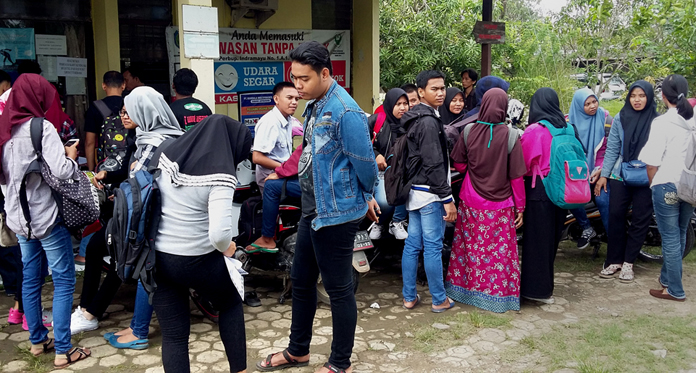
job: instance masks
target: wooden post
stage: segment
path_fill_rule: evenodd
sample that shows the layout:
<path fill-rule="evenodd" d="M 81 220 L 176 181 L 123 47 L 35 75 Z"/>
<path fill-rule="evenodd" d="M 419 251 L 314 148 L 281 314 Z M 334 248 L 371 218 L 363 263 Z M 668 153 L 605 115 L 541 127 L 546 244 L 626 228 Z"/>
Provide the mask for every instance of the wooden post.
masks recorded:
<path fill-rule="evenodd" d="M 491 44 L 481 44 L 481 77 L 487 76 L 491 74 L 492 65 Z M 493 0 L 483 0 L 482 21 L 492 21 L 493 7 Z"/>

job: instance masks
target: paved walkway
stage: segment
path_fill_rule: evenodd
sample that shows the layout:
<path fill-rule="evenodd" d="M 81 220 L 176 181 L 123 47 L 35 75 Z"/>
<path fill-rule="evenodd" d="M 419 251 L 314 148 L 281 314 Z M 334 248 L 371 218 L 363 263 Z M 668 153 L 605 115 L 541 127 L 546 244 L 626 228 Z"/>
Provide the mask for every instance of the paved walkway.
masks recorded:
<path fill-rule="evenodd" d="M 392 268 L 382 268 L 381 272 L 374 271 L 362 279 L 357 297 L 359 316 L 353 359 L 355 372 L 502 372 L 547 371 L 548 360 L 534 354 L 507 359 L 502 358 L 509 349 L 519 345 L 524 338 L 548 333 L 558 326 L 607 318 L 618 318 L 637 313 L 656 313 L 689 314 L 693 312 L 693 301 L 668 303 L 647 297 L 648 288 L 654 287 L 659 267 L 638 265 L 636 269 L 637 282 L 623 285 L 617 281 L 600 279 L 594 271 L 558 272 L 556 276 L 556 303 L 551 306 L 524 302 L 521 312 L 509 312 L 501 317 L 466 306 L 459 305 L 444 314 L 432 314 L 429 310 L 431 300 L 425 288 L 420 286 L 418 291 L 424 297 L 423 304 L 411 312 L 401 308 L 401 283 L 399 273 Z M 128 327 L 132 314 L 135 286 L 126 286 L 117 297 L 117 302 L 108 309 L 108 317 L 99 323 L 100 329 L 74 336 L 74 344 L 92 348 L 92 357 L 60 372 L 137 372 L 156 373 L 163 372 L 161 360 L 161 338 L 156 318 L 152 322 L 150 333 L 151 347 L 146 351 L 118 350 L 108 345 L 101 335 Z M 281 283 L 276 277 L 253 280 L 267 287 L 257 288 L 263 305 L 255 308 L 245 307 L 249 372 L 254 372 L 255 363 L 270 353 L 279 351 L 287 346 L 291 315 L 290 301 L 282 306 L 276 302 Z M 198 311 L 192 311 L 190 350 L 192 372 L 225 372 L 229 369 L 216 326 L 202 317 Z M 19 325 L 7 325 L 6 316 L 0 319 L 0 357 L 3 372 L 49 372 L 52 368 L 52 356 L 34 359 L 15 347 L 28 348 L 28 332 L 23 331 Z M 331 312 L 327 306 L 321 304 L 316 314 L 310 367 L 285 370 L 292 373 L 313 372 L 328 359 L 331 339 Z M 0 300 L 0 314 L 5 315 L 12 300 L 3 296 Z M 480 317 L 484 319 L 480 324 L 463 329 L 462 320 L 473 320 Z M 44 305 L 50 308 L 51 286 L 45 286 L 43 299 Z M 557 372 L 579 372 L 577 363 L 569 362 L 567 367 Z M 568 250 L 575 260 L 586 260 L 587 254 Z M 696 288 L 696 281 L 688 274 L 686 280 L 691 289 Z M 487 319 L 501 321 L 502 325 L 487 327 Z M 430 331 L 435 338 L 453 338 L 449 341 L 427 340 Z M 558 261 L 568 260 L 561 251 Z M 601 261 L 590 265 L 599 268 Z"/>

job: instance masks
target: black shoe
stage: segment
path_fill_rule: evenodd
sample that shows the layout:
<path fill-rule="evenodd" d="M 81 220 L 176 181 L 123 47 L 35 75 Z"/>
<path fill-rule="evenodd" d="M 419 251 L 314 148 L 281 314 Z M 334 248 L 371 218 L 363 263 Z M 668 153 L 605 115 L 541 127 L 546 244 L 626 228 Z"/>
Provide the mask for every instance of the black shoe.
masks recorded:
<path fill-rule="evenodd" d="M 583 231 L 581 236 L 578 240 L 577 243 L 577 248 L 581 250 L 584 249 L 589 246 L 590 241 L 594 236 L 595 238 L 596 234 L 595 230 L 591 227 L 584 230 Z"/>
<path fill-rule="evenodd" d="M 257 307 L 261 306 L 261 302 L 257 295 L 255 291 L 251 291 L 249 292 L 245 292 L 245 295 L 243 303 L 249 306 L 250 307 Z"/>

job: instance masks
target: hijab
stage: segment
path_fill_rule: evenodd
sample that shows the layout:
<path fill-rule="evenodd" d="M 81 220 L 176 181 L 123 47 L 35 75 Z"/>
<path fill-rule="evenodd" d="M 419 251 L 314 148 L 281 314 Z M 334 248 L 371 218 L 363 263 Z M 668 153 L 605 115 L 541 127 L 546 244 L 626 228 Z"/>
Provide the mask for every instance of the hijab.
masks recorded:
<path fill-rule="evenodd" d="M 482 99 L 487 91 L 493 88 L 499 88 L 506 92 L 508 91 L 510 84 L 506 81 L 501 78 L 494 76 L 489 75 L 482 78 L 477 82 L 475 87 L 475 91 L 477 103 L 476 107 L 465 114 L 463 118 L 467 118 L 472 116 L 480 111 L 482 103 Z"/>
<path fill-rule="evenodd" d="M 54 101 L 56 90 L 46 79 L 37 74 L 31 74 L 27 73 L 22 75 L 16 80 L 9 97 L 2 115 L 0 117 L 0 159 L 3 145 L 11 139 L 11 132 L 14 127 L 22 124 L 35 117 L 45 117 L 46 113 L 50 108 Z"/>
<path fill-rule="evenodd" d="M 586 159 L 589 170 L 593 170 L 595 166 L 595 156 L 596 152 L 601 146 L 604 140 L 605 134 L 605 112 L 603 108 L 599 107 L 594 115 L 590 116 L 585 111 L 585 103 L 591 96 L 599 101 L 597 97 L 591 89 L 587 88 L 583 88 L 576 91 L 573 97 L 568 116 L 569 122 L 574 126 L 577 131 L 582 144 L 586 150 Z"/>
<path fill-rule="evenodd" d="M 538 123 L 542 120 L 545 120 L 549 122 L 556 128 L 564 128 L 568 126 L 564 115 L 560 108 L 560 104 L 558 94 L 551 88 L 545 87 L 537 90 L 532 97 L 530 105 L 529 123 Z"/>
<path fill-rule="evenodd" d="M 452 159 L 457 163 L 467 164 L 467 175 L 474 189 L 479 195 L 487 200 L 497 202 L 504 201 L 513 195 L 510 180 L 516 179 L 524 175 L 526 171 L 522 149 L 518 141 L 510 154 L 508 154 L 508 138 L 510 129 L 504 124 L 508 105 L 508 98 L 506 92 L 499 88 L 494 88 L 487 91 L 482 98 L 478 122 L 473 123 L 466 142 L 461 138 L 456 144 L 452 153 Z"/>
<path fill-rule="evenodd" d="M 650 83 L 644 80 L 639 80 L 632 84 L 629 89 L 625 101 L 624 105 L 620 112 L 620 121 L 624 131 L 623 154 L 622 154 L 624 162 L 629 162 L 638 158 L 640 152 L 647 141 L 649 136 L 650 126 L 653 120 L 659 115 L 656 110 L 653 87 Z M 630 96 L 635 88 L 640 88 L 645 92 L 647 100 L 646 106 L 640 111 L 636 111 L 630 102 Z"/>
<path fill-rule="evenodd" d="M 401 97 L 405 97 L 408 105 L 408 97 L 405 91 L 399 88 L 393 88 L 388 91 L 385 97 L 383 104 L 383 110 L 386 115 L 387 121 L 392 125 L 397 126 L 400 124 L 400 120 L 395 117 L 393 113 L 395 105 Z"/>
<path fill-rule="evenodd" d="M 446 125 L 457 121 L 466 114 L 463 109 L 459 114 L 455 114 L 450 111 L 450 104 L 457 94 L 462 95 L 462 99 L 464 98 L 463 93 L 459 88 L 454 87 L 446 88 L 446 96 L 443 104 L 438 109 L 442 123 Z"/>
<path fill-rule="evenodd" d="M 138 125 L 136 129 L 136 144 L 138 148 L 136 157 L 139 157 L 141 150 L 144 145 L 151 145 L 157 147 L 168 137 L 177 137 L 183 134 L 176 118 L 167 104 L 162 95 L 152 88 L 147 86 L 142 86 L 134 89 L 129 95 L 125 97 L 124 102 L 128 115 L 132 121 Z"/>
<path fill-rule="evenodd" d="M 193 128 L 178 139 L 165 147 L 160 157 L 159 167 L 170 175 L 172 182 L 175 186 L 226 186 L 234 188 L 237 186 L 236 169 L 239 163 L 248 157 L 251 148 L 252 140 L 251 134 L 248 128 L 232 118 L 219 114 L 215 114 L 207 117 Z"/>

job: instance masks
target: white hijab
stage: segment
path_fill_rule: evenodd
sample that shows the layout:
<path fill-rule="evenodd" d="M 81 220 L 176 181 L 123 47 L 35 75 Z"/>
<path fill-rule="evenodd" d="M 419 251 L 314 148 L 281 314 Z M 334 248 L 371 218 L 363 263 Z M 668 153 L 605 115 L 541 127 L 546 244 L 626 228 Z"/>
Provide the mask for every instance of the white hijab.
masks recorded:
<path fill-rule="evenodd" d="M 146 145 L 158 146 L 167 138 L 181 136 L 183 133 L 175 116 L 161 94 L 152 88 L 147 86 L 142 86 L 134 89 L 124 100 L 127 112 L 132 121 L 138 125 L 136 129 L 136 144 L 138 149 L 136 153 L 136 158 L 142 152 L 142 148 Z"/>

